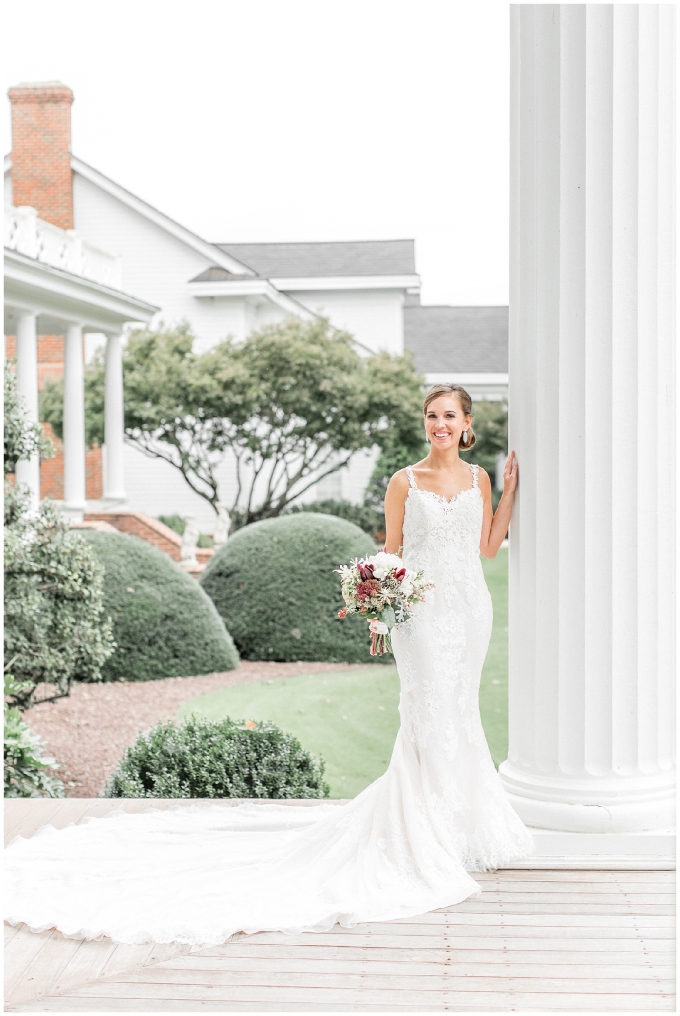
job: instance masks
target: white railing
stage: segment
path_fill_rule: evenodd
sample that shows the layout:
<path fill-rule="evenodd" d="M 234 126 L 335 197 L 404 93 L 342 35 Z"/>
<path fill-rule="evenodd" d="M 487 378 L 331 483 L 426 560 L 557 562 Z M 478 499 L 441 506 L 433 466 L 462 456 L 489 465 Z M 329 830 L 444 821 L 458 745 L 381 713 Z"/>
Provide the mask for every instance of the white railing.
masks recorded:
<path fill-rule="evenodd" d="M 29 206 L 5 206 L 5 229 L 4 246 L 41 262 L 64 270 L 115 289 L 120 289 L 122 285 L 122 269 L 120 257 L 101 250 L 83 240 L 75 230 L 64 230 L 39 218 L 36 210 Z"/>

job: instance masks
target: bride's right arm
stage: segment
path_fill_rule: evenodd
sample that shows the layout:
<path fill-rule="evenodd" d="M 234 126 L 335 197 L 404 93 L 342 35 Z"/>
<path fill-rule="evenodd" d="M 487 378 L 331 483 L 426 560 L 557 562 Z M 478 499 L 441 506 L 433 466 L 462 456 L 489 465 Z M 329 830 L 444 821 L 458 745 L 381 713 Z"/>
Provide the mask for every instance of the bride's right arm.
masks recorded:
<path fill-rule="evenodd" d="M 386 531 L 385 552 L 395 554 L 400 553 L 403 542 L 403 527 L 405 504 L 409 488 L 409 483 L 406 471 L 402 469 L 393 475 L 388 485 L 384 501 L 384 507 L 386 522 Z"/>

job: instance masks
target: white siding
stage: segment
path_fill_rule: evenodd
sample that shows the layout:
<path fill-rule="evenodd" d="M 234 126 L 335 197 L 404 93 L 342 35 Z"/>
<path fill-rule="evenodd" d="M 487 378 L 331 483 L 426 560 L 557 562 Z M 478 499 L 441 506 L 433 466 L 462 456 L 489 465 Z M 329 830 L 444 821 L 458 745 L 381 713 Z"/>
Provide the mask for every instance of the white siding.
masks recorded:
<path fill-rule="evenodd" d="M 348 330 L 360 342 L 375 352 L 383 350 L 395 354 L 401 354 L 404 348 L 403 329 L 403 306 L 404 294 L 402 290 L 340 290 L 336 291 L 294 291 L 289 294 L 314 312 L 327 315 L 336 327 Z"/>
<path fill-rule="evenodd" d="M 196 351 L 206 350 L 228 335 L 243 339 L 253 329 L 285 318 L 284 311 L 263 297 L 193 297 L 186 284 L 212 264 L 207 257 L 176 238 L 93 183 L 76 173 L 74 177 L 74 207 L 75 227 L 84 239 L 102 249 L 122 256 L 123 290 L 161 307 L 158 318 L 172 324 L 186 318 L 197 338 Z M 327 314 L 336 327 L 346 329 L 372 351 L 403 352 L 403 293 L 400 289 L 294 292 L 289 294 L 313 311 Z M 177 470 L 162 461 L 148 458 L 131 446 L 126 446 L 125 471 L 129 508 L 155 516 L 162 514 L 195 514 L 203 528 L 209 531 L 214 521 L 214 512 L 205 500 L 192 492 Z M 304 496 L 304 501 L 332 495 L 359 503 L 376 457 L 375 453 L 358 453 L 347 468 Z M 221 499 L 230 504 L 235 494 L 234 465 L 227 456 L 219 471 Z M 93 336 L 88 341 L 88 359 L 103 337 Z"/>
<path fill-rule="evenodd" d="M 198 301 L 188 293 L 187 283 L 211 264 L 207 257 L 190 247 L 78 174 L 74 174 L 74 218 L 76 230 L 87 240 L 105 250 L 122 256 L 123 276 L 123 290 L 159 306 L 162 318 L 171 323 L 186 319 L 190 322 L 202 346 L 209 346 L 225 336 L 233 328 L 234 316 L 221 306 L 217 314 L 211 301 Z"/>

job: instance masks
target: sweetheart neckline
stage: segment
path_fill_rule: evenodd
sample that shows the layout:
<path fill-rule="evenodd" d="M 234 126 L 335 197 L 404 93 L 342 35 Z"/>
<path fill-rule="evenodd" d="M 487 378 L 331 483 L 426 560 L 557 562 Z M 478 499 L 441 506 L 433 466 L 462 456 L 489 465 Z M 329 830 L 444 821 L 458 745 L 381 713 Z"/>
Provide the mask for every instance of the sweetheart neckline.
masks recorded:
<path fill-rule="evenodd" d="M 458 494 L 452 496 L 452 498 L 448 499 L 443 495 L 437 493 L 420 487 L 409 487 L 407 498 L 409 497 L 412 491 L 430 495 L 448 506 L 454 503 L 463 494 L 469 493 L 474 490 L 480 490 L 479 485 L 474 485 L 458 492 Z"/>

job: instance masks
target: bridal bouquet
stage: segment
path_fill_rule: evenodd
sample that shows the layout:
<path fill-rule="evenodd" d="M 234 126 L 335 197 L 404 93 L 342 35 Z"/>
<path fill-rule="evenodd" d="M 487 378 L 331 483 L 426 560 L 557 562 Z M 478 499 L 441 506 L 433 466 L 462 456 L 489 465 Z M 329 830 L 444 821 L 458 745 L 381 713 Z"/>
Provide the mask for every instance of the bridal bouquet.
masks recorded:
<path fill-rule="evenodd" d="M 342 565 L 337 571 L 341 576 L 343 600 L 347 606 L 339 611 L 338 617 L 343 618 L 352 613 L 358 613 L 368 619 L 371 636 L 370 655 L 381 655 L 392 650 L 389 633 L 394 625 L 408 619 L 410 608 L 424 599 L 426 592 L 435 585 L 424 580 L 423 572 L 406 569 L 400 556 L 380 551 L 376 555 L 352 561 L 349 565 Z"/>

